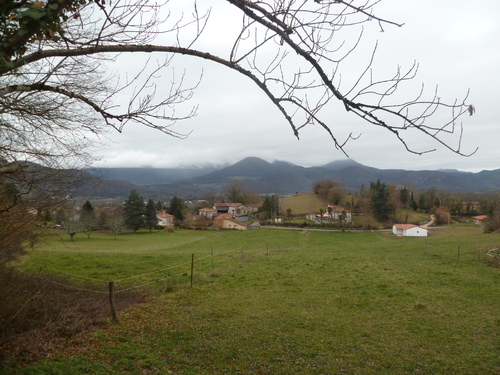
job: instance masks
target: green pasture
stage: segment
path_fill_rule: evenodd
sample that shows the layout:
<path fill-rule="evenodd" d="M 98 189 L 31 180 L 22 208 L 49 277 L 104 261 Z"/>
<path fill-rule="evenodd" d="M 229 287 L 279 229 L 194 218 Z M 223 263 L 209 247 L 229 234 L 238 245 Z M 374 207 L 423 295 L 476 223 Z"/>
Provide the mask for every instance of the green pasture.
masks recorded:
<path fill-rule="evenodd" d="M 161 231 L 139 231 L 135 234 L 129 233 L 119 235 L 116 240 L 110 233 L 93 233 L 90 238 L 83 234 L 79 234 L 72 241 L 67 234 L 57 232 L 50 236 L 45 237 L 29 256 L 22 259 L 21 264 L 25 270 L 44 273 L 49 272 L 63 276 L 68 275 L 78 281 L 90 280 L 113 281 L 135 277 L 116 286 L 131 286 L 156 280 L 159 275 L 151 272 L 165 269 L 163 276 L 190 273 L 193 253 L 196 268 L 207 268 L 211 270 L 233 264 L 235 259 L 246 258 L 276 250 L 296 248 L 297 233 L 260 230 L 261 231 L 226 231 L 222 232 L 208 231 L 176 231 L 172 233 Z"/>
<path fill-rule="evenodd" d="M 203 232 L 145 233 L 120 235 L 117 241 L 105 234 L 78 237 L 73 243 L 65 238 L 51 237 L 21 263 L 23 269 L 36 270 L 41 264 L 72 274 L 106 280 L 153 271 L 170 264 L 188 262 L 193 252 L 199 257 L 226 252 L 230 257 L 220 255 L 221 263 L 198 270 L 193 288 L 185 287 L 169 293 L 158 283 L 148 301 L 120 312 L 118 322 L 110 322 L 78 343 L 78 349 L 22 369 L 24 374 L 416 374 L 500 374 L 500 270 L 485 257 L 487 250 L 498 246 L 498 234 L 482 234 L 480 228 L 457 227 L 448 229 L 433 229 L 428 238 L 398 238 L 387 232 L 337 232 L 277 230 Z"/>

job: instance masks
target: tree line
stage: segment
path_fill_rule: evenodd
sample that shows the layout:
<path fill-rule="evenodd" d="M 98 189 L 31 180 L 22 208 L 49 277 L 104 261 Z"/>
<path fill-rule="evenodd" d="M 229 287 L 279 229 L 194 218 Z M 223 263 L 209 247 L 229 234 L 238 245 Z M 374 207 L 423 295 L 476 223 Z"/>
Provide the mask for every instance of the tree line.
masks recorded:
<path fill-rule="evenodd" d="M 497 193 L 471 193 L 442 191 L 432 187 L 422 191 L 410 186 L 395 184 L 387 184 L 378 180 L 360 188 L 358 192 L 346 191 L 341 180 L 322 179 L 312 184 L 311 191 L 324 199 L 329 206 L 319 210 L 321 217 L 327 213 L 332 217 L 332 206 L 338 206 L 355 214 L 373 218 L 373 224 L 368 221 L 367 228 L 380 222 L 389 225 L 396 223 L 407 223 L 410 211 L 435 215 L 437 225 L 449 223 L 452 217 L 470 216 L 484 214 L 489 216 L 484 231 L 492 231 L 500 228 L 500 205 Z M 77 232 L 83 232 L 89 237 L 94 230 L 103 229 L 112 232 L 115 237 L 126 230 L 132 230 L 134 233 L 140 229 L 147 229 L 151 231 L 158 226 L 158 212 L 165 212 L 173 216 L 175 225 L 206 229 L 210 222 L 202 215 L 197 215 L 199 209 L 212 206 L 218 202 L 240 203 L 254 207 L 253 220 L 266 221 L 274 217 L 294 218 L 294 214 L 290 208 L 282 207 L 280 197 L 276 194 L 261 196 L 247 189 L 242 181 L 231 181 L 219 192 L 212 191 L 203 195 L 197 203 L 186 202 L 181 198 L 174 195 L 166 205 L 161 201 L 145 200 L 134 188 L 126 198 L 123 205 L 116 205 L 108 207 L 101 207 L 96 211 L 90 201 L 86 201 L 78 211 L 69 208 L 59 210 L 55 219 L 56 223 L 62 226 L 72 239 Z"/>
<path fill-rule="evenodd" d="M 449 223 L 452 217 L 471 216 L 482 214 L 488 216 L 485 227 L 485 231 L 492 231 L 500 229 L 500 195 L 498 191 L 493 191 L 485 193 L 457 192 L 451 192 L 431 187 L 425 190 L 419 190 L 412 186 L 393 183 L 387 184 L 379 180 L 371 182 L 369 186 L 361 186 L 359 192 L 346 192 L 343 186 L 342 180 L 336 181 L 329 179 L 325 179 L 313 183 L 312 191 L 326 199 L 329 204 L 341 205 L 350 210 L 366 215 L 372 215 L 375 220 L 379 222 L 405 223 L 409 218 L 405 215 L 397 215 L 402 209 L 435 215 L 437 224 L 444 224 Z M 344 200 L 348 195 L 351 200 Z"/>
<path fill-rule="evenodd" d="M 126 230 L 131 230 L 135 233 L 140 229 L 148 229 L 150 232 L 158 226 L 158 212 L 165 212 L 171 214 L 178 223 L 184 220 L 187 210 L 184 199 L 174 196 L 166 207 L 161 201 L 156 202 L 152 199 L 145 200 L 134 188 L 126 198 L 123 205 L 114 205 L 95 208 L 88 199 L 80 209 L 68 204 L 57 210 L 54 220 L 57 226 L 61 226 L 68 234 L 72 240 L 77 233 L 82 232 L 86 234 L 89 239 L 93 231 L 100 229 L 109 231 L 113 233 L 115 237 Z M 50 220 L 50 215 L 45 217 L 45 221 Z"/>

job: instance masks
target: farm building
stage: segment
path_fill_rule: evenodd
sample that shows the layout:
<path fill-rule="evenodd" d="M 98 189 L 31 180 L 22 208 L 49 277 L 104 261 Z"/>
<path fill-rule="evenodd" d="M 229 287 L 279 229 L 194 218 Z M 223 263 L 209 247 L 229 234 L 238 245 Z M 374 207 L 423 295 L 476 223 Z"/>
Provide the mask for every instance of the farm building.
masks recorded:
<path fill-rule="evenodd" d="M 215 217 L 214 222 L 214 228 L 217 230 L 225 229 L 242 230 L 246 230 L 247 228 L 247 224 L 240 222 L 239 221 L 234 219 L 230 214 L 222 214 Z"/>
<path fill-rule="evenodd" d="M 213 209 L 217 212 L 215 213 L 227 213 L 233 215 L 239 215 L 246 214 L 250 212 L 250 209 L 240 203 L 216 203 L 213 205 Z"/>
<path fill-rule="evenodd" d="M 392 229 L 393 233 L 394 234 L 398 236 L 417 237 L 425 237 L 429 234 L 428 233 L 427 229 L 411 224 L 395 224 Z"/>

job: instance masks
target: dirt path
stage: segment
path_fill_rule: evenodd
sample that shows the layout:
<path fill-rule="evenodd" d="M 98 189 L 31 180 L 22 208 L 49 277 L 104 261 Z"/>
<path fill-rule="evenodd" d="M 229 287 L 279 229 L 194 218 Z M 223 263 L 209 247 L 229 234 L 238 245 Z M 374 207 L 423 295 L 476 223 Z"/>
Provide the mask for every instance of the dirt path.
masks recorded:
<path fill-rule="evenodd" d="M 436 220 L 436 217 L 433 213 L 431 216 L 431 220 L 428 222 L 422 225 L 419 226 L 422 228 L 426 228 L 434 224 Z"/>

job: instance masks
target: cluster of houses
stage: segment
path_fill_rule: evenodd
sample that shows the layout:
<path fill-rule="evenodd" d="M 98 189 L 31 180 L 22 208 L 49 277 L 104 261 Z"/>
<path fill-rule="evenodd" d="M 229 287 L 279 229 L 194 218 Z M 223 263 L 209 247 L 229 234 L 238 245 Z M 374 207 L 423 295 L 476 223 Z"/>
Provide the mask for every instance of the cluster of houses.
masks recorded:
<path fill-rule="evenodd" d="M 201 208 L 198 212 L 199 217 L 202 217 L 213 222 L 213 228 L 217 230 L 225 229 L 242 230 L 258 227 L 258 224 L 248 224 L 249 218 L 249 214 L 255 210 L 240 203 L 215 203 L 212 208 Z M 351 211 L 347 210 L 339 206 L 328 205 L 325 211 L 319 214 L 314 213 L 305 215 L 307 219 L 317 222 L 337 222 L 342 221 L 342 223 L 348 224 L 352 222 L 352 216 Z M 157 213 L 158 221 L 159 225 L 168 228 L 174 226 L 174 216 L 162 211 Z M 280 219 L 279 217 L 276 221 L 277 223 Z"/>
<path fill-rule="evenodd" d="M 220 230 L 224 229 L 233 230 L 243 230 L 258 227 L 258 224 L 246 224 L 249 220 L 249 214 L 254 210 L 239 203 L 215 203 L 212 208 L 203 208 L 198 211 L 199 216 L 212 221 L 214 230 Z M 315 213 L 307 214 L 306 219 L 318 222 L 340 222 L 343 224 L 348 224 L 352 223 L 352 212 L 340 206 L 332 205 L 328 205 L 326 209 L 319 214 Z M 428 231 L 426 227 L 409 224 L 395 224 L 392 228 L 392 233 L 397 236 L 414 237 L 424 237 L 428 236 Z M 174 226 L 174 216 L 162 211 L 157 214 L 159 225 L 168 228 Z M 473 218 L 475 223 L 482 224 L 487 217 L 484 214 Z"/>
<path fill-rule="evenodd" d="M 306 219 L 311 220 L 317 222 L 340 222 L 343 224 L 348 224 L 352 223 L 352 211 L 348 210 L 343 207 L 336 205 L 328 205 L 326 209 L 322 212 L 318 214 L 312 213 L 306 215 Z"/>
<path fill-rule="evenodd" d="M 213 229 L 219 230 L 224 229 L 239 230 L 254 229 L 259 224 L 248 224 L 249 220 L 249 215 L 255 210 L 240 203 L 215 203 L 212 208 L 200 208 L 197 215 L 213 222 Z M 313 213 L 306 215 L 306 219 L 318 222 L 341 222 L 344 224 L 348 224 L 352 223 L 352 212 L 340 206 L 328 205 L 324 211 L 319 214 Z M 164 227 L 169 228 L 174 226 L 174 216 L 162 211 L 157 213 L 158 221 L 159 225 Z M 274 222 L 281 222 L 281 218 L 276 218 Z"/>
<path fill-rule="evenodd" d="M 251 209 L 239 203 L 215 203 L 212 208 L 201 208 L 198 213 L 200 217 L 204 217 L 205 219 L 213 221 L 213 227 L 217 230 L 225 229 L 238 230 L 245 230 L 250 226 L 245 222 L 248 222 Z M 174 226 L 174 216 L 163 211 L 157 213 L 158 221 L 159 225 L 168 228 Z"/>

